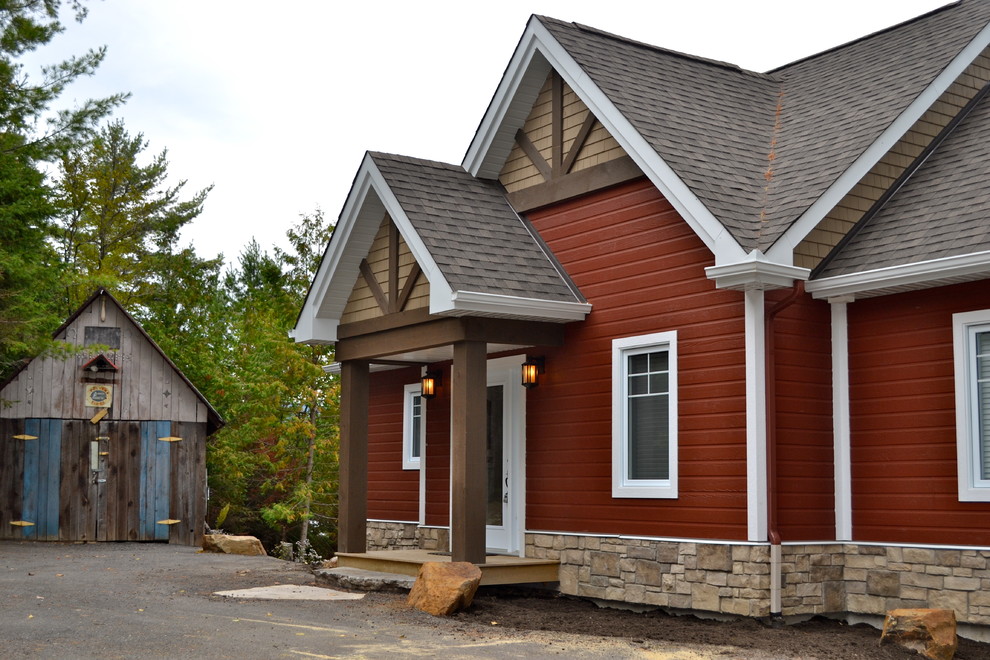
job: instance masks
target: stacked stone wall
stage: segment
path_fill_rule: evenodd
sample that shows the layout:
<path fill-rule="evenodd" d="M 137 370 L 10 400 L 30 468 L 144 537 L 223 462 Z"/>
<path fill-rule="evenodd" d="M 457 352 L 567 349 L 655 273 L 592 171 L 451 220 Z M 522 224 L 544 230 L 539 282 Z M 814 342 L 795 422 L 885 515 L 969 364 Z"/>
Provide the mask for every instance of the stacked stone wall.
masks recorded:
<path fill-rule="evenodd" d="M 845 592 L 844 606 L 841 611 L 860 614 L 883 614 L 888 610 L 900 608 L 933 608 L 954 610 L 958 622 L 980 625 L 990 625 L 990 550 L 888 546 L 847 544 L 840 546 L 845 553 L 833 553 L 833 558 L 842 561 L 842 580 Z M 817 557 L 816 550 L 822 546 L 792 546 L 806 556 Z M 826 611 L 832 611 L 832 603 L 825 603 Z"/>
<path fill-rule="evenodd" d="M 560 561 L 559 591 L 574 596 L 676 609 L 759 617 L 769 616 L 771 563 L 769 545 L 740 544 L 536 533 L 526 533 L 525 556 Z M 783 616 L 864 614 L 881 615 L 896 608 L 929 608 L 952 609 L 960 623 L 990 626 L 990 550 L 910 547 L 835 543 L 782 546 L 781 601 Z M 416 548 L 437 551 L 449 551 L 449 529 L 438 527 L 425 527 L 412 523 L 368 521 L 368 550 Z"/>
<path fill-rule="evenodd" d="M 560 560 L 560 590 L 570 595 L 679 609 L 707 611 L 757 617 L 769 615 L 770 578 L 769 573 L 769 550 L 768 546 L 716 544 L 609 537 L 572 536 L 530 533 L 526 535 L 526 557 Z"/>
<path fill-rule="evenodd" d="M 449 530 L 445 528 L 421 526 L 417 523 L 368 520 L 367 525 L 367 551 L 387 550 L 420 549 L 436 551 L 449 551 Z"/>

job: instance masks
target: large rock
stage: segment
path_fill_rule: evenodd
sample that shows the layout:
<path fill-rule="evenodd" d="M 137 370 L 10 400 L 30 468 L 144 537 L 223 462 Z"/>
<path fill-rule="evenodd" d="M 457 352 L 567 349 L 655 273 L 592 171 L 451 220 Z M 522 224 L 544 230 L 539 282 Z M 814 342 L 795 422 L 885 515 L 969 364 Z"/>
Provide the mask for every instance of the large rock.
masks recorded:
<path fill-rule="evenodd" d="M 203 536 L 203 543 L 202 547 L 205 552 L 221 553 L 252 556 L 263 556 L 267 555 L 262 543 L 254 536 L 238 536 L 219 534 L 208 534 Z"/>
<path fill-rule="evenodd" d="M 482 575 L 479 567 L 467 562 L 427 562 L 421 566 L 416 580 L 412 587 L 407 600 L 408 604 L 436 616 L 446 616 L 470 605 L 480 583 Z"/>
<path fill-rule="evenodd" d="M 954 611 L 945 609 L 896 609 L 888 612 L 885 619 L 881 642 L 892 642 L 917 652 L 933 660 L 951 660 L 957 648 L 956 623 Z"/>

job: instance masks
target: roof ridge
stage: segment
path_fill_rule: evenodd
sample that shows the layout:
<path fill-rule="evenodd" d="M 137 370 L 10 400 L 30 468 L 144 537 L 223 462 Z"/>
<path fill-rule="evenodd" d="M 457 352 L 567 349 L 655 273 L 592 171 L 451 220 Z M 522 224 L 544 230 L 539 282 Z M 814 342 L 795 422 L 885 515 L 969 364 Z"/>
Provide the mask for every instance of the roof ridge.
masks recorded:
<path fill-rule="evenodd" d="M 929 11 L 925 13 L 905 20 L 899 23 L 856 38 L 849 41 L 801 58 L 766 71 L 765 75 L 771 76 L 780 73 L 786 69 L 838 51 L 902 28 L 912 24 L 961 5 L 964 0 L 955 0 L 955 1 Z"/>
<path fill-rule="evenodd" d="M 575 22 L 570 22 L 542 15 L 535 15 L 539 20 L 572 27 L 583 32 L 594 34 L 611 40 L 625 43 L 682 59 L 693 61 L 760 78 L 771 80 L 776 79 L 769 74 L 743 68 L 733 63 L 704 57 L 666 48 L 649 43 L 629 38 L 591 26 Z"/>

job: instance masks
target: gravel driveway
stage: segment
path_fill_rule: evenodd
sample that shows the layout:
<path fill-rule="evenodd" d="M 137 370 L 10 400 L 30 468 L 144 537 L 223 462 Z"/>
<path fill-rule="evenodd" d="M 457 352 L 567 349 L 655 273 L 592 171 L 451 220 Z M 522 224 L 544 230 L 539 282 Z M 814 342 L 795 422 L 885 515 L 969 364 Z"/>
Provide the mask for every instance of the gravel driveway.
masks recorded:
<path fill-rule="evenodd" d="M 470 627 L 406 608 L 402 596 L 370 594 L 358 601 L 254 600 L 216 596 L 214 592 L 277 585 L 313 585 L 313 576 L 305 567 L 267 557 L 245 557 L 199 553 L 198 549 L 160 544 L 75 544 L 0 542 L 0 658 L 238 658 L 389 658 L 402 657 L 485 658 L 529 658 L 553 656 L 572 658 L 673 658 L 742 657 L 724 653 L 726 648 L 647 650 L 627 640 L 612 640 L 578 635 Z"/>

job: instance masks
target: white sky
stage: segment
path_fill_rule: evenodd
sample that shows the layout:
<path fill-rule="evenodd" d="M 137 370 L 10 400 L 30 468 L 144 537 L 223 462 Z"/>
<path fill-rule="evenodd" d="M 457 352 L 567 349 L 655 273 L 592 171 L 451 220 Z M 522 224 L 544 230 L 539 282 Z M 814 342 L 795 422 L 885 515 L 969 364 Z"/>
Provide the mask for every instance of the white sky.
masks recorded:
<path fill-rule="evenodd" d="M 133 98 L 117 113 L 132 134 L 141 132 L 150 143 L 148 154 L 168 148 L 172 180 L 187 179 L 188 193 L 214 183 L 203 214 L 182 233 L 203 258 L 222 253 L 232 261 L 253 236 L 265 248 L 284 244 L 285 229 L 318 207 L 336 220 L 366 149 L 460 163 L 531 13 L 582 23 L 652 44 L 763 71 L 873 32 L 946 4 L 946 0 L 835 0 L 813 3 L 796 0 L 503 0 L 499 2 L 382 0 L 358 2 L 243 0 L 105 0 L 91 4 L 89 18 L 82 24 L 71 23 L 65 33 L 37 56 L 41 63 L 106 44 L 108 56 L 96 76 L 70 88 L 67 99 L 131 92 Z"/>

